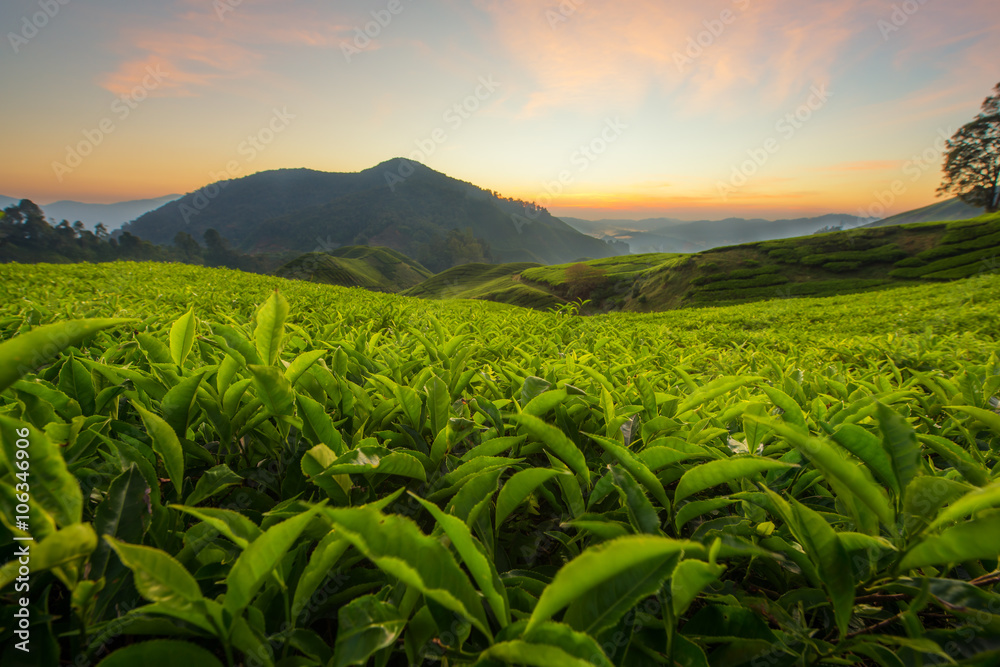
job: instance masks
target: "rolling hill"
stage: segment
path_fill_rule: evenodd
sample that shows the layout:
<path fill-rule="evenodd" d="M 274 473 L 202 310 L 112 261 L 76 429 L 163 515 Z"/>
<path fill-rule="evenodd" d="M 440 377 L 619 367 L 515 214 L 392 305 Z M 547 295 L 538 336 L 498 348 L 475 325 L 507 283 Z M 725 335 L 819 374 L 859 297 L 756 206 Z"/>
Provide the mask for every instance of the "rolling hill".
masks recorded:
<path fill-rule="evenodd" d="M 301 169 L 270 171 L 206 186 L 143 216 L 122 228 L 153 243 L 170 244 L 178 232 L 185 232 L 200 240 L 207 229 L 214 228 L 238 250 L 255 253 L 311 252 L 338 245 L 369 245 L 390 247 L 437 271 L 478 258 L 500 262 L 560 263 L 582 257 L 599 258 L 619 254 L 610 245 L 580 233 L 546 211 L 520 201 L 501 198 L 494 193 L 436 172 L 418 163 L 396 158 L 359 173 L 330 173 Z M 453 230 L 467 230 L 480 246 L 448 236 Z"/>
<path fill-rule="evenodd" d="M 567 303 L 564 299 L 543 288 L 529 285 L 521 281 L 521 272 L 541 265 L 528 262 L 495 265 L 476 263 L 461 265 L 445 271 L 406 291 L 404 295 L 430 299 L 474 299 L 497 302 L 537 309 L 549 309 Z"/>
<path fill-rule="evenodd" d="M 624 309 L 646 311 L 671 309 L 688 306 L 715 305 L 767 299 L 806 296 L 823 296 L 870 291 L 912 282 L 956 280 L 1000 269 L 1000 214 L 961 221 L 945 221 L 886 227 L 866 228 L 788 239 L 733 246 L 675 258 L 640 275 L 626 299 Z"/>
<path fill-rule="evenodd" d="M 983 214 L 984 210 L 967 205 L 957 198 L 953 198 L 948 200 L 910 211 L 899 214 L 865 225 L 869 227 L 880 227 L 915 223 L 969 219 Z"/>
<path fill-rule="evenodd" d="M 545 309 L 562 306 L 574 300 L 586 298 L 601 302 L 607 297 L 612 300 L 603 305 L 607 309 L 624 305 L 624 299 L 616 297 L 624 284 L 629 290 L 638 276 L 645 271 L 660 265 L 676 256 L 663 254 L 621 256 L 560 265 L 544 266 L 534 263 L 512 263 L 499 265 L 469 264 L 458 266 L 436 275 L 406 291 L 404 295 L 432 299 L 476 299 L 506 303 L 530 308 Z M 573 269 L 582 266 L 588 269 L 574 274 Z"/>
<path fill-rule="evenodd" d="M 421 283 L 432 275 L 426 268 L 402 254 L 391 249 L 379 247 L 347 246 L 327 252 L 307 253 L 281 267 L 275 274 L 281 277 L 348 287 L 359 287 L 374 291 L 387 292 L 400 292 Z"/>
<path fill-rule="evenodd" d="M 434 277 L 405 293 L 434 298 L 484 298 L 533 307 L 523 296 L 528 289 L 549 294 L 564 303 L 579 299 L 590 300 L 582 309 L 586 313 L 617 311 L 659 311 L 783 298 L 829 296 L 865 292 L 914 283 L 947 281 L 1000 271 L 1000 213 L 961 221 L 942 221 L 885 227 L 863 228 L 718 248 L 693 254 L 655 254 L 633 255 L 552 266 L 494 267 L 496 280 L 484 280 L 485 268 L 460 268 Z M 520 292 L 506 291 L 516 283 Z"/>

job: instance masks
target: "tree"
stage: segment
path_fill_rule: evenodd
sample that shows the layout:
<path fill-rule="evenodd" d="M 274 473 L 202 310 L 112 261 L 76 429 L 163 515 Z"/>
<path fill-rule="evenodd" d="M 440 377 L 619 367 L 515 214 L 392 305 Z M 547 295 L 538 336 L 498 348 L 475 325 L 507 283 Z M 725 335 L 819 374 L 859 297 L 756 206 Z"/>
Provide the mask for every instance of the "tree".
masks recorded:
<path fill-rule="evenodd" d="M 201 247 L 193 237 L 188 232 L 178 231 L 174 239 L 174 246 L 177 248 L 185 262 L 189 262 L 201 259 Z"/>
<path fill-rule="evenodd" d="M 991 96 L 984 101 L 980 112 L 976 119 L 960 128 L 948 142 L 944 170 L 944 181 L 938 190 L 939 194 L 952 193 L 968 205 L 985 209 L 991 213 L 1000 210 L 1000 83 L 998 83 Z"/>

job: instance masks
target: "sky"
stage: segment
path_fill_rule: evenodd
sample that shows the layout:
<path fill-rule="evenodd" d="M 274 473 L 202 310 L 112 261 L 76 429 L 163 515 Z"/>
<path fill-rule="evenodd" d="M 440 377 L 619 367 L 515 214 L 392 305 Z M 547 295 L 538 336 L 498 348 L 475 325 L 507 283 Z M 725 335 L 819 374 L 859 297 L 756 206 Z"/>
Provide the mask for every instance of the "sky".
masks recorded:
<path fill-rule="evenodd" d="M 5 92 L 0 130 L 0 194 L 44 203 L 65 199 L 103 203 L 189 192 L 215 181 L 280 167 L 356 172 L 398 156 L 414 159 L 451 176 L 511 196 L 538 202 L 557 215 L 594 219 L 763 217 L 773 219 L 832 213 L 887 215 L 934 203 L 941 174 L 943 140 L 972 118 L 1000 78 L 1000 15 L 995 0 L 702 0 L 344 0 L 5 0 L 0 7 L 0 81 Z"/>

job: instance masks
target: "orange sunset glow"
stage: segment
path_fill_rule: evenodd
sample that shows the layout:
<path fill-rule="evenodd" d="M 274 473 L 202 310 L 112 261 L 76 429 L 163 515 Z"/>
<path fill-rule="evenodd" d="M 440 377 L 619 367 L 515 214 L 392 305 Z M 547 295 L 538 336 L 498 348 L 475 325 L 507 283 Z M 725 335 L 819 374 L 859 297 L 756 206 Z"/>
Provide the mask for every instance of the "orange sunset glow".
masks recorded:
<path fill-rule="evenodd" d="M 60 199 L 105 202 L 187 193 L 213 181 L 234 162 L 240 176 L 282 167 L 357 172 L 395 156 L 410 157 L 446 174 L 577 217 L 782 217 L 829 212 L 888 214 L 933 203 L 941 172 L 941 140 L 968 119 L 998 77 L 1000 13 L 992 0 L 930 2 L 739 0 L 710 2 L 475 0 L 341 2 L 246 0 L 64 3 L 38 28 L 38 0 L 14 0 L 0 8 L 6 35 L 0 75 L 15 104 L 4 105 L 3 144 L 10 159 L 0 169 L 0 194 L 45 202 Z M 288 119 L 279 132 L 268 127 L 276 113 Z"/>

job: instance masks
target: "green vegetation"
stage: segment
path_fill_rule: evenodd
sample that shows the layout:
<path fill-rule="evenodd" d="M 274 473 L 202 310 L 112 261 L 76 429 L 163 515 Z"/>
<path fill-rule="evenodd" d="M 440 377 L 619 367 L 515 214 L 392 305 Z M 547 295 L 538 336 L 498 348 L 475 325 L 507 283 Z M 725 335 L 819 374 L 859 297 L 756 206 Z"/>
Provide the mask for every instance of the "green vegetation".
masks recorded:
<path fill-rule="evenodd" d="M 214 229 L 209 229 L 204 233 L 205 249 L 186 232 L 178 232 L 171 247 L 154 245 L 126 231 L 113 236 L 102 223 L 98 223 L 93 231 L 87 230 L 81 221 L 71 223 L 66 220 L 54 225 L 50 224 L 39 206 L 27 199 L 0 211 L 0 262 L 41 263 L 109 262 L 119 260 L 130 260 L 164 262 L 178 262 L 210 266 L 222 266 L 250 272 L 266 272 L 273 264 L 273 259 L 263 256 L 249 256 L 234 252 Z"/>
<path fill-rule="evenodd" d="M 240 251 L 255 254 L 300 254 L 317 251 L 317 242 L 326 246 L 365 245 L 388 247 L 400 251 L 436 273 L 467 262 L 518 262 L 559 263 L 579 257 L 608 257 L 621 251 L 602 241 L 583 235 L 534 204 L 511 198 L 449 177 L 411 160 L 394 159 L 358 173 L 329 173 L 303 169 L 289 169 L 261 172 L 247 177 L 212 184 L 140 217 L 122 229 L 153 243 L 167 244 L 181 231 L 198 237 L 212 227 Z"/>
<path fill-rule="evenodd" d="M 993 276 L 858 295 L 685 310 L 652 315 L 621 313 L 585 318 L 458 300 L 435 302 L 189 265 L 0 265 L 0 472 L 3 618 L 12 619 L 22 596 L 29 599 L 32 650 L 48 664 L 249 665 L 633 665 L 995 665 L 1000 658 L 1000 419 L 997 415 L 1000 278 Z M 28 532 L 32 542 L 30 591 L 16 592 L 15 541 Z M 11 624 L 4 621 L 3 664 L 16 660 Z"/>
<path fill-rule="evenodd" d="M 399 252 L 386 248 L 375 248 L 364 246 L 348 246 L 323 253 L 319 252 L 306 254 L 281 267 L 275 274 L 281 277 L 305 280 L 319 283 L 349 287 L 361 287 L 372 291 L 401 292 L 422 282 L 432 275 L 427 269 Z"/>
<path fill-rule="evenodd" d="M 540 288 L 549 290 L 563 299 L 589 301 L 587 310 L 597 312 L 622 309 L 639 276 L 654 267 L 667 267 L 681 255 L 661 253 L 651 253 L 592 260 L 580 260 L 575 263 L 533 268 L 523 272 L 522 279 Z M 633 296 L 638 297 L 637 291 Z"/>
<path fill-rule="evenodd" d="M 621 278 L 634 278 L 647 269 L 661 265 L 668 260 L 679 256 L 675 254 L 651 253 L 643 254 L 629 255 L 593 260 L 584 259 L 574 263 L 533 268 L 525 272 L 524 278 L 533 282 L 545 284 L 554 287 L 562 286 L 566 281 L 566 270 L 576 263 L 584 263 L 589 266 L 602 269 L 609 280 Z"/>
<path fill-rule="evenodd" d="M 963 221 L 926 223 L 889 227 L 863 228 L 803 237 L 720 248 L 693 255 L 680 256 L 669 263 L 652 268 L 638 276 L 623 309 L 647 311 L 672 309 L 692 305 L 735 303 L 780 297 L 827 296 L 890 287 L 909 280 L 953 280 L 990 272 L 998 268 L 996 258 L 1000 253 L 1000 215 L 991 215 Z"/>
<path fill-rule="evenodd" d="M 540 266 L 534 263 L 515 263 L 496 265 L 471 263 L 458 266 L 441 273 L 406 291 L 405 295 L 431 299 L 475 299 L 505 303 L 521 307 L 545 310 L 562 306 L 565 300 L 546 290 L 529 285 L 520 280 L 521 273 Z"/>
<path fill-rule="evenodd" d="M 974 120 L 961 127 L 948 142 L 943 169 L 944 178 L 938 192 L 956 194 L 964 204 L 985 209 L 989 213 L 1000 212 L 1000 82 L 982 104 L 980 112 Z"/>

